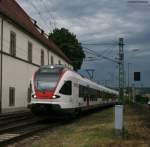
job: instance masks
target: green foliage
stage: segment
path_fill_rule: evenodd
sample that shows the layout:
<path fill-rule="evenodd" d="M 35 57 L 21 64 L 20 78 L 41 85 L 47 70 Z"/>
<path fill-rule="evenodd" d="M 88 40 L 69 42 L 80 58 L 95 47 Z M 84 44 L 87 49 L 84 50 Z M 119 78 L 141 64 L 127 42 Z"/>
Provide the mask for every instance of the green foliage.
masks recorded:
<path fill-rule="evenodd" d="M 140 95 L 136 95 L 136 102 L 142 103 L 143 104 L 147 104 L 148 102 L 148 98 L 144 97 Z"/>
<path fill-rule="evenodd" d="M 59 29 L 57 28 L 53 30 L 53 33 L 49 33 L 49 39 L 53 40 L 66 55 L 72 62 L 74 69 L 76 70 L 80 69 L 84 58 L 85 58 L 85 55 L 81 45 L 78 41 L 76 37 L 76 35 L 75 35 L 68 30 L 64 28 Z"/>

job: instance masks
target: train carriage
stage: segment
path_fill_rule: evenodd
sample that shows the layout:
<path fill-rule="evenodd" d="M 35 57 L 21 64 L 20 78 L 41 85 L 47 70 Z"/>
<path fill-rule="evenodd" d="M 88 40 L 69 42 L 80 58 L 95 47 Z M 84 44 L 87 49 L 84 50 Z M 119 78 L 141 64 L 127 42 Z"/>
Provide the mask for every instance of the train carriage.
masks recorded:
<path fill-rule="evenodd" d="M 30 107 L 33 111 L 39 111 L 43 112 L 44 111 L 48 112 L 53 111 L 60 111 L 74 113 L 74 112 L 86 110 L 106 105 L 111 105 L 117 103 L 117 100 L 118 92 L 114 90 L 105 87 L 94 82 L 67 68 L 60 65 L 48 66 L 50 65 L 46 66 L 43 66 L 38 69 L 34 74 L 32 78 L 32 96 L 31 100 Z"/>

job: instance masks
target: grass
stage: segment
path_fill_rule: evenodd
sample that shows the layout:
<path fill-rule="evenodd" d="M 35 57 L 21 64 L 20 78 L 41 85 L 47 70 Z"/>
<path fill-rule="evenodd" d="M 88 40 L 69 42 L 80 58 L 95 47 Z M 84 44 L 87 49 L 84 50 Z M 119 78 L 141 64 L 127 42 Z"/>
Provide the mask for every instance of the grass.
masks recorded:
<path fill-rule="evenodd" d="M 109 108 L 89 115 L 80 119 L 75 120 L 72 124 L 66 125 L 62 127 L 55 129 L 44 136 L 38 141 L 32 143 L 32 145 L 26 145 L 29 147 L 133 147 L 131 146 L 138 147 L 150 147 L 150 129 L 149 125 L 145 125 L 145 123 L 148 124 L 147 121 L 149 122 L 148 118 L 148 114 L 144 113 L 144 115 L 135 109 L 134 110 L 131 106 L 127 106 L 125 110 L 125 137 L 120 139 L 115 136 L 114 125 L 114 123 L 113 108 Z"/>

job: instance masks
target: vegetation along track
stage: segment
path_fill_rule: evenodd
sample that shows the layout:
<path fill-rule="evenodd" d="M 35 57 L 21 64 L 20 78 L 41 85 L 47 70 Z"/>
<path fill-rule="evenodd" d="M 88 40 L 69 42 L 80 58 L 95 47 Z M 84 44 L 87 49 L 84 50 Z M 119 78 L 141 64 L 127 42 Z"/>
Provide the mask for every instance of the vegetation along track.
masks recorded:
<path fill-rule="evenodd" d="M 27 137 L 35 133 L 48 128 L 52 128 L 61 124 L 62 124 L 62 121 L 57 121 L 60 123 L 56 123 L 56 120 L 58 119 L 55 118 L 55 122 L 50 120 L 54 120 L 54 119 L 49 120 L 47 116 L 38 117 L 34 115 L 30 112 L 20 112 L 20 113 L 0 115 L 0 147 L 4 146 L 22 139 Z"/>
<path fill-rule="evenodd" d="M 61 116 L 55 117 L 57 116 L 42 116 L 38 117 L 34 115 L 30 112 L 20 112 L 20 113 L 4 115 L 0 115 L 0 147 L 2 147 L 15 142 L 33 135 L 33 134 L 41 131 L 42 130 L 50 129 L 56 127 L 67 124 L 71 123 L 73 119 L 68 119 L 68 117 Z M 111 107 L 109 106 L 107 106 L 100 108 L 90 111 L 83 112 L 82 115 L 78 116 L 78 118 L 83 117 L 85 117 L 91 113 L 95 112 L 107 107 Z"/>

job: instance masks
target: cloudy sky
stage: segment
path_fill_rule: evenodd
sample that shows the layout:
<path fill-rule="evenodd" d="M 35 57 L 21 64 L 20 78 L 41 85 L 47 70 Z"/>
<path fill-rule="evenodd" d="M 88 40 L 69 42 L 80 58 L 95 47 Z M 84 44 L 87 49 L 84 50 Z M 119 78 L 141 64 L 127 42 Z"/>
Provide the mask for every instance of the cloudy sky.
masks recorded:
<path fill-rule="evenodd" d="M 123 37 L 125 45 L 124 47 L 125 57 L 125 70 L 128 74 L 127 65 L 129 65 L 130 83 L 131 85 L 133 77 L 133 72 L 137 71 L 141 72 L 141 82 L 134 82 L 138 86 L 150 86 L 150 45 L 150 0 L 145 1 L 145 0 L 107 0 L 46 0 L 17 0 L 20 5 L 25 9 L 28 14 L 38 22 L 39 26 L 43 28 L 47 33 L 52 31 L 55 27 L 59 28 L 64 27 L 68 29 L 72 32 L 77 35 L 78 40 L 82 43 L 84 47 L 88 48 L 96 52 L 112 59 L 117 58 L 118 54 L 118 38 Z M 118 65 L 110 61 L 91 55 L 87 49 L 85 49 L 86 56 L 87 56 L 80 72 L 86 76 L 87 76 L 85 69 L 94 69 L 94 79 L 108 86 L 116 86 L 118 77 Z"/>

